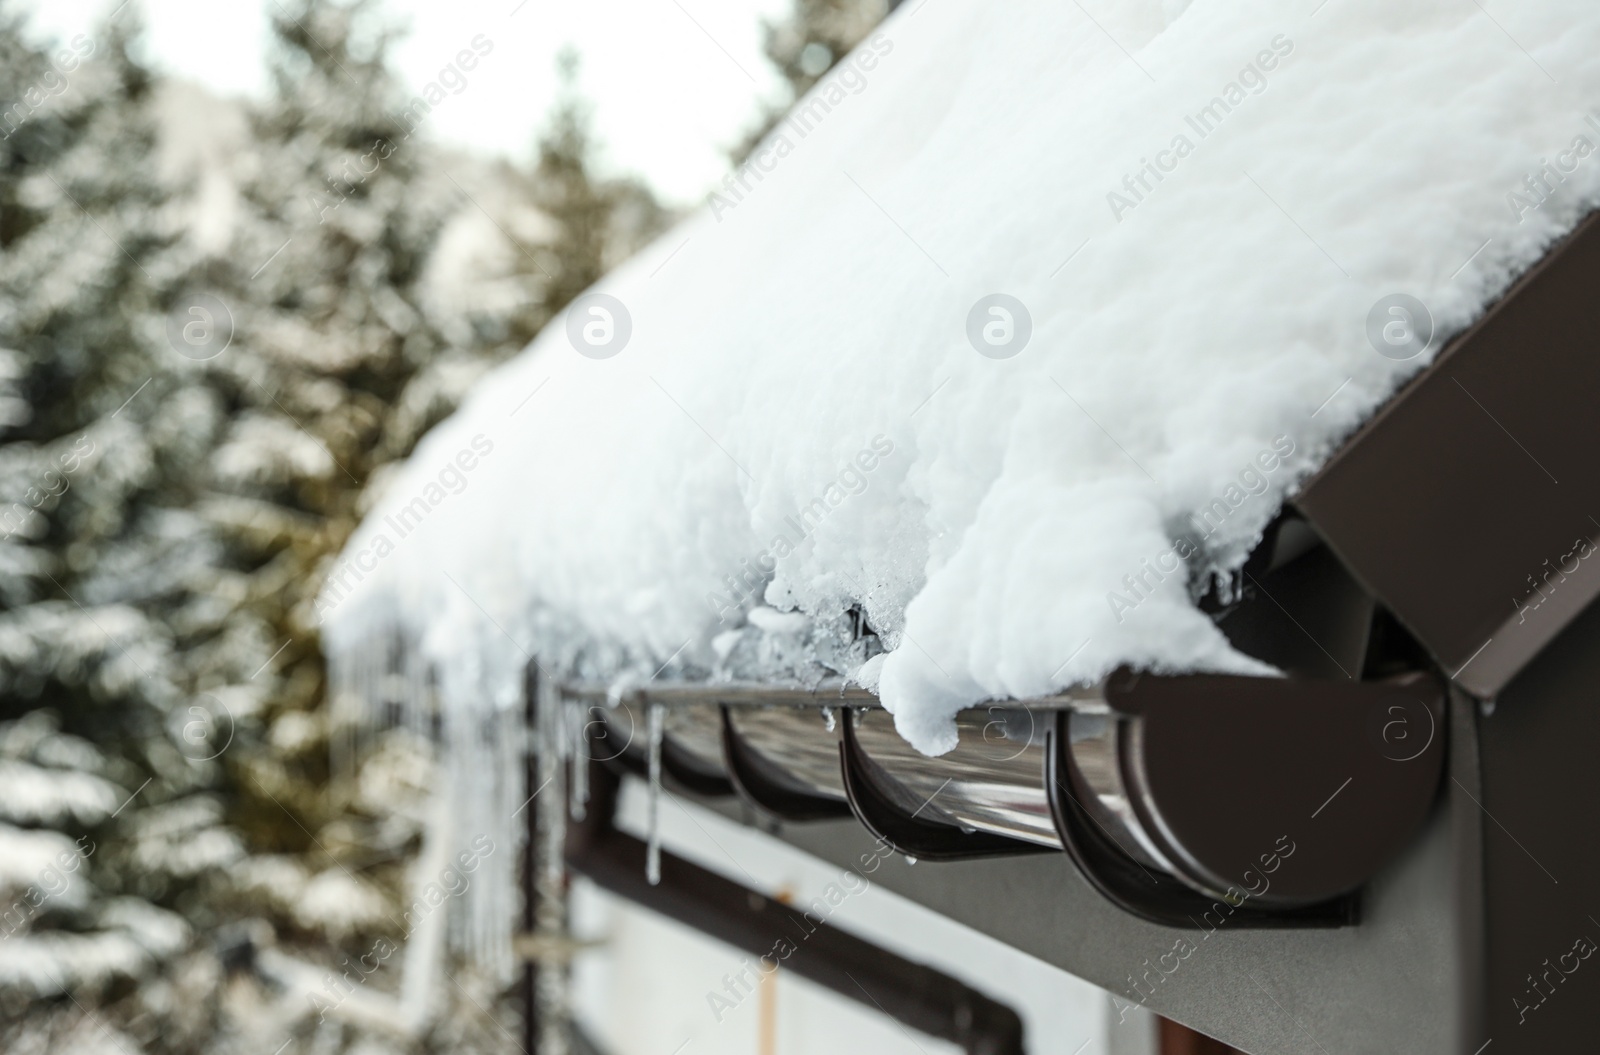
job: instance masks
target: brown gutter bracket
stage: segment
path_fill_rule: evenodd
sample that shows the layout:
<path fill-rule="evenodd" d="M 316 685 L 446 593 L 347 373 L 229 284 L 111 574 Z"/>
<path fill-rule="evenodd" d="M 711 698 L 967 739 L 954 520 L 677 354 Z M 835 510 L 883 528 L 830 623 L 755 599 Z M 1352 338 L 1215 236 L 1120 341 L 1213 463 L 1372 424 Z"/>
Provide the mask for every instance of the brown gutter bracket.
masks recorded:
<path fill-rule="evenodd" d="M 661 746 L 661 761 L 664 774 L 688 791 L 706 797 L 724 797 L 736 794 L 736 788 L 728 778 L 706 773 L 688 752 L 669 734 L 663 738 Z"/>
<path fill-rule="evenodd" d="M 868 831 L 898 852 L 911 858 L 938 861 L 960 860 L 1035 853 L 1056 853 L 1055 849 L 987 832 L 971 831 L 912 813 L 907 813 L 883 787 L 877 764 L 864 752 L 855 729 L 855 715 L 847 712 L 843 719 L 840 752 L 842 774 L 850 809 Z"/>
<path fill-rule="evenodd" d="M 781 820 L 802 821 L 845 818 L 852 814 L 847 803 L 814 794 L 802 787 L 780 767 L 766 759 L 758 750 L 746 743 L 734 725 L 728 706 L 722 705 L 721 710 L 724 758 L 732 785 L 747 801 Z"/>
<path fill-rule="evenodd" d="M 661 765 L 664 782 L 689 793 L 710 798 L 735 795 L 735 787 L 727 778 L 706 772 L 703 766 L 668 731 L 663 737 L 661 744 Z M 610 764 L 611 769 L 648 779 L 648 758 L 646 749 L 630 735 L 625 738 L 625 747 L 619 751 L 610 751 L 607 744 L 612 730 L 602 724 L 601 732 L 588 734 L 592 757 Z"/>
<path fill-rule="evenodd" d="M 782 968 L 891 1017 L 908 1028 L 957 1045 L 970 1055 L 1024 1055 L 1023 1026 L 1017 1012 L 942 972 L 902 958 L 828 924 L 669 853 L 660 854 L 660 884 L 652 886 L 645 879 L 646 844 L 614 828 L 614 815 L 621 778 L 601 763 L 590 764 L 590 801 L 585 820 L 567 826 L 566 859 L 570 867 L 606 890 L 694 928 L 745 953 L 781 963 Z"/>

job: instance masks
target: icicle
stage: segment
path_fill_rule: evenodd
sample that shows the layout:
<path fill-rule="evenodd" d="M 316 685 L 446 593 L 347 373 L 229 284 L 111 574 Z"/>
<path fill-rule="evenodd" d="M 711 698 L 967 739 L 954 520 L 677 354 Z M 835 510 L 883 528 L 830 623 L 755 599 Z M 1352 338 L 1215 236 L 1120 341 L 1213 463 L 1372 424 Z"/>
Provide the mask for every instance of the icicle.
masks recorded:
<path fill-rule="evenodd" d="M 590 758 L 587 734 L 587 708 L 581 704 L 574 704 L 567 709 L 567 714 L 572 747 L 571 788 L 569 799 L 569 814 L 574 823 L 584 821 L 586 814 L 586 808 L 589 798 L 588 770 Z"/>
<path fill-rule="evenodd" d="M 648 769 L 649 775 L 647 863 L 646 872 L 647 883 L 657 885 L 660 881 L 660 845 L 659 812 L 661 792 L 661 751 L 664 734 L 664 705 L 657 703 L 649 704 L 649 716 Z"/>
<path fill-rule="evenodd" d="M 836 721 L 835 712 L 832 707 L 822 707 L 822 715 L 824 720 L 825 728 L 830 733 L 836 731 Z"/>

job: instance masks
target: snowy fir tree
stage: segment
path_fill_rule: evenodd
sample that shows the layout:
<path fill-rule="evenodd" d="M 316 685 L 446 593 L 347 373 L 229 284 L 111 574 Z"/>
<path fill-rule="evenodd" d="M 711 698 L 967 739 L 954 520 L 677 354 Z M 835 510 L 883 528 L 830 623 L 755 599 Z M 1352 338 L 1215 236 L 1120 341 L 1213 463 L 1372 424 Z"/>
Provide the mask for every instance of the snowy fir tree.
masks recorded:
<path fill-rule="evenodd" d="M 0 98 L 10 103 L 0 127 L 0 353 L 5 388 L 0 457 L 0 906 L 0 1046 L 9 1051 L 202 1051 L 213 1028 L 211 1004 L 201 998 L 219 984 L 218 964 L 200 935 L 214 919 L 207 906 L 214 877 L 242 854 L 224 819 L 220 772 L 205 743 L 211 727 L 184 728 L 197 686 L 184 654 L 215 639 L 222 625 L 203 594 L 218 552 L 193 509 L 212 411 L 203 387 L 177 369 L 162 330 L 162 311 L 183 270 L 153 166 L 148 74 L 128 56 L 137 16 L 131 8 L 94 32 L 42 51 L 25 43 L 16 11 L 0 5 Z"/>
<path fill-rule="evenodd" d="M 528 338 L 566 304 L 666 227 L 669 217 L 642 183 L 629 178 L 604 178 L 597 173 L 596 148 L 592 137 L 590 108 L 578 89 L 579 57 L 568 48 L 558 58 L 561 91 L 538 146 L 536 167 L 530 178 L 532 199 L 555 223 L 554 236 L 540 255 L 540 263 L 547 271 L 547 290 L 542 305 L 544 317 Z"/>
<path fill-rule="evenodd" d="M 310 0 L 273 6 L 272 96 L 243 110 L 225 170 L 176 180 L 160 170 L 163 86 L 136 61 L 137 7 L 129 4 L 93 34 L 41 48 L 25 37 L 19 13 L 0 6 L 0 298 L 0 872 L 0 1050 L 40 1052 L 485 1052 L 511 1049 L 518 1010 L 491 976 L 456 958 L 429 1014 L 415 1015 L 401 968 L 437 773 L 428 728 L 389 729 L 338 771 L 315 601 L 343 543 L 398 463 L 486 369 L 516 352 L 568 302 L 671 219 L 639 182 L 599 176 L 573 58 L 563 58 L 564 89 L 530 169 L 441 151 L 385 63 L 392 36 L 373 4 Z"/>
<path fill-rule="evenodd" d="M 400 949 L 412 931 L 407 914 L 430 783 L 427 744 L 404 731 L 389 732 L 345 775 L 330 769 L 331 726 L 314 602 L 335 556 L 363 512 L 365 490 L 456 404 L 469 383 L 508 348 L 451 345 L 425 317 L 418 288 L 430 254 L 461 193 L 445 178 L 427 178 L 432 148 L 397 118 L 405 98 L 385 62 L 390 38 L 370 5 L 308 2 L 272 9 L 274 95 L 251 119 L 252 162 L 243 174 L 229 240 L 194 263 L 178 309 L 214 306 L 226 320 L 232 339 L 202 347 L 201 371 L 225 414 L 204 473 L 207 488 L 197 507 L 221 546 L 229 635 L 251 644 L 254 671 L 217 671 L 211 681 L 237 730 L 225 760 L 231 779 L 233 820 L 249 852 L 230 872 L 231 952 L 239 1023 L 250 1013 L 309 1049 L 500 1050 L 500 1030 L 484 1013 L 499 1000 L 491 984 L 461 967 L 436 1019 L 399 1015 Z"/>
<path fill-rule="evenodd" d="M 442 180 L 464 206 L 448 223 L 425 277 L 424 314 L 456 347 L 485 349 L 496 361 L 524 348 L 568 302 L 663 231 L 675 218 L 637 178 L 605 174 L 592 133 L 590 108 L 579 88 L 579 59 L 567 49 L 558 57 L 559 93 L 536 144 L 531 169 L 502 162 L 484 165 L 449 156 L 427 177 Z"/>

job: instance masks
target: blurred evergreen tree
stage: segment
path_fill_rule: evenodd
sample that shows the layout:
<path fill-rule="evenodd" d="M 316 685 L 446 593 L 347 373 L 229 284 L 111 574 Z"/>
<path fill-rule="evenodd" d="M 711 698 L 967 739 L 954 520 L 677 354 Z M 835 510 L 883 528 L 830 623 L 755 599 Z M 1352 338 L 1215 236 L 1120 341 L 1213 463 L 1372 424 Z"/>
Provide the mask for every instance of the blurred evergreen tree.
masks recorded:
<path fill-rule="evenodd" d="M 579 57 L 570 47 L 557 57 L 561 91 L 538 143 L 536 167 L 528 179 L 533 203 L 556 222 L 554 234 L 540 255 L 540 265 L 548 277 L 539 327 L 572 300 L 665 227 L 669 217 L 642 182 L 627 178 L 604 178 L 597 171 L 596 147 L 593 140 L 591 108 L 578 90 Z"/>
<path fill-rule="evenodd" d="M 272 98 L 251 110 L 224 174 L 234 204 L 218 212 L 207 188 L 166 186 L 158 164 L 159 85 L 136 60 L 137 6 L 125 6 L 99 31 L 44 50 L 27 42 L 20 14 L 0 0 L 0 1051 L 246 1054 L 505 1051 L 517 1029 L 496 981 L 455 960 L 436 1013 L 408 1023 L 398 955 L 352 988 L 350 963 L 406 936 L 404 913 L 416 884 L 435 775 L 425 729 L 384 733 L 348 775 L 330 766 L 331 717 L 313 602 L 341 547 L 396 465 L 489 367 L 515 353 L 573 297 L 665 226 L 667 215 L 638 181 L 598 176 L 587 108 L 576 91 L 576 59 L 563 59 L 563 92 L 530 170 L 467 158 L 434 147 L 385 61 L 394 34 L 369 0 L 286 0 L 272 6 Z"/>
<path fill-rule="evenodd" d="M 452 246 L 458 233 L 474 238 L 478 248 L 472 259 L 457 260 L 448 251 L 437 254 L 429 270 L 433 295 L 424 308 L 430 320 L 457 345 L 497 349 L 491 357 L 503 359 L 524 347 L 574 298 L 663 231 L 675 217 L 659 203 L 648 187 L 636 178 L 604 174 L 593 134 L 591 108 L 579 89 L 579 57 L 570 47 L 558 56 L 559 91 L 534 148 L 532 168 L 501 164 L 471 167 L 455 176 L 432 171 L 427 177 L 451 181 L 458 198 L 471 203 L 451 221 L 442 241 Z M 453 303 L 439 304 L 439 286 L 449 287 Z"/>
<path fill-rule="evenodd" d="M 0 255 L 0 727 L 0 1049 L 18 1050 L 200 1052 L 213 1029 L 213 1011 L 201 997 L 221 983 L 221 971 L 199 934 L 214 920 L 207 907 L 213 877 L 243 855 L 238 838 L 223 825 L 220 766 L 208 759 L 217 729 L 188 711 L 199 689 L 185 655 L 218 637 L 223 620 L 204 595 L 219 554 L 193 507 L 218 412 L 204 385 L 167 346 L 161 312 L 182 276 L 183 263 L 153 160 L 154 132 L 147 110 L 152 79 L 129 54 L 139 20 L 130 7 L 89 34 L 45 51 L 26 42 L 17 10 L 0 5 Z"/>
<path fill-rule="evenodd" d="M 735 167 L 744 162 L 793 105 L 882 21 L 891 7 L 889 0 L 793 0 L 793 10 L 782 22 L 763 21 L 764 54 L 786 81 L 786 94 L 765 107 L 757 123 L 729 153 Z"/>
<path fill-rule="evenodd" d="M 296 1050 L 501 1050 L 500 1032 L 478 1007 L 495 1007 L 494 987 L 461 964 L 451 968 L 471 996 L 448 987 L 437 1019 L 410 1018 L 400 1004 L 401 958 L 372 952 L 404 944 L 431 779 L 426 741 L 399 730 L 389 732 L 344 780 L 330 766 L 331 719 L 314 602 L 327 571 L 365 509 L 367 490 L 458 402 L 471 382 L 510 349 L 475 341 L 454 347 L 427 317 L 420 286 L 432 251 L 463 192 L 431 171 L 439 159 L 423 134 L 398 118 L 406 98 L 386 62 L 393 35 L 371 3 L 300 0 L 271 7 L 273 97 L 251 116 L 251 163 L 240 168 L 237 210 L 226 247 L 197 262 L 174 311 L 215 296 L 232 319 L 233 341 L 202 367 L 227 414 L 204 472 L 206 490 L 197 507 L 224 548 L 229 635 L 258 644 L 259 666 L 242 685 L 222 656 L 205 671 L 240 729 L 224 760 L 232 777 L 228 820 L 243 837 L 249 855 L 230 870 L 228 899 L 238 963 L 235 1007 L 264 1006 Z M 385 966 L 371 974 L 348 967 L 364 956 Z"/>
<path fill-rule="evenodd" d="M 202 366 L 228 412 L 214 448 L 199 509 L 225 547 L 233 636 L 261 643 L 262 662 L 243 687 L 220 669 L 210 682 L 231 693 L 239 734 L 224 759 L 232 776 L 229 819 L 243 837 L 249 855 L 231 869 L 235 928 L 260 980 L 291 989 L 313 964 L 320 1003 L 330 1002 L 326 978 L 382 942 L 405 942 L 404 910 L 427 875 L 420 854 L 436 780 L 424 730 L 391 729 L 343 776 L 329 768 L 335 729 L 314 603 L 344 544 L 395 468 L 489 368 L 519 351 L 569 300 L 661 228 L 665 215 L 641 184 L 595 176 L 587 111 L 575 92 L 576 60 L 564 61 L 565 86 L 533 171 L 472 163 L 429 142 L 426 111 L 414 107 L 386 63 L 394 34 L 367 0 L 299 0 L 274 10 L 273 98 L 254 115 L 230 241 L 195 265 L 174 314 L 207 295 L 218 297 L 233 319 L 233 343 Z M 333 1013 L 296 1019 L 290 1031 L 322 1052 L 392 1042 L 454 1052 L 504 1050 L 516 1009 L 491 977 L 460 956 L 445 964 L 449 975 L 415 1039 L 371 1029 L 374 1018 L 398 1024 L 420 1007 L 398 1003 L 399 956 Z M 471 275 L 464 304 L 438 294 L 457 266 Z M 485 256 L 500 260 L 498 275 L 475 273 Z M 489 62 L 493 41 L 476 45 Z"/>

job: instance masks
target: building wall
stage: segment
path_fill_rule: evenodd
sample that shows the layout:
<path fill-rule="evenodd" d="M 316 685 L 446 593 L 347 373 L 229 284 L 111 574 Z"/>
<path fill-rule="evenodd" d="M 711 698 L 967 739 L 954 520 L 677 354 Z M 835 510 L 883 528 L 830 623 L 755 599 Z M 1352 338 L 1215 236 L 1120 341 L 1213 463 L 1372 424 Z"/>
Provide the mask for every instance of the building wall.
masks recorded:
<path fill-rule="evenodd" d="M 1023 1016 L 1031 1055 L 1117 1054 L 1151 1055 L 1154 1035 L 1143 1017 L 1119 1024 L 1104 991 L 891 893 L 867 876 L 844 877 L 838 868 L 684 800 L 666 798 L 661 805 L 662 844 L 672 852 L 766 894 L 828 905 L 826 920 L 906 957 L 931 965 L 1012 1006 Z M 573 889 L 573 927 L 583 936 L 604 939 L 605 945 L 580 955 L 573 974 L 577 1017 L 611 1055 L 673 1055 L 681 1044 L 683 1055 L 770 1055 L 760 1045 L 761 995 L 728 991 L 726 980 L 755 959 L 579 881 Z M 955 1046 L 907 1031 L 869 1005 L 845 999 L 780 969 L 773 980 L 769 1006 L 777 1055 L 836 1055 L 864 1050 L 883 1055 L 943 1055 Z M 629 781 L 619 809 L 618 826 L 643 838 L 646 811 L 642 786 Z M 880 868 L 919 867 L 891 857 Z"/>

